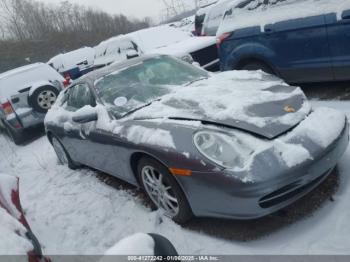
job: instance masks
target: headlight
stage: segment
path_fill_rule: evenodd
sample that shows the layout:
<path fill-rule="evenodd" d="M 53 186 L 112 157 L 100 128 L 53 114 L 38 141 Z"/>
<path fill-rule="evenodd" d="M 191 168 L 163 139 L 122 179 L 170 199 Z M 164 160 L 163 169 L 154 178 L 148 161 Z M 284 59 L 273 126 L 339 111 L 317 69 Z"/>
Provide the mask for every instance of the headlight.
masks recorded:
<path fill-rule="evenodd" d="M 194 139 L 194 143 L 200 153 L 210 160 L 223 167 L 232 169 L 237 167 L 238 168 L 242 168 L 244 165 L 247 158 L 253 151 L 241 142 L 238 138 L 233 135 L 230 135 L 218 132 L 208 131 L 202 131 L 195 134 Z"/>
<path fill-rule="evenodd" d="M 186 62 L 190 64 L 192 64 L 194 61 L 191 55 L 189 54 L 184 56 L 181 58 L 181 59 Z"/>

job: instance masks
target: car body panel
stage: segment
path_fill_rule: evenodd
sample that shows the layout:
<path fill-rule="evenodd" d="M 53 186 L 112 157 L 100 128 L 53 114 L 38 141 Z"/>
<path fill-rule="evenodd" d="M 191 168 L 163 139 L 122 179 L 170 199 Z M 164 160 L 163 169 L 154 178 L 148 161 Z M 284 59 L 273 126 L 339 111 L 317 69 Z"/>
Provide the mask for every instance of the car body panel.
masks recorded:
<path fill-rule="evenodd" d="M 225 70 L 240 69 L 251 61 L 258 61 L 263 63 L 270 67 L 274 73 L 290 83 L 315 82 L 328 81 L 349 80 L 348 68 L 349 58 L 347 45 L 348 41 L 346 36 L 348 35 L 349 21 L 346 14 L 347 10 L 341 12 L 342 19 L 339 19 L 339 14 L 335 13 L 327 13 L 302 17 L 297 18 L 283 19 L 279 16 L 274 23 L 253 26 L 238 28 L 230 32 L 231 36 L 227 37 L 220 46 L 220 54 L 221 70 Z M 308 12 L 317 14 L 317 10 Z M 224 24 L 221 31 L 225 30 Z M 269 10 L 272 7 L 265 7 Z"/>
<path fill-rule="evenodd" d="M 68 112 L 62 107 L 66 91 L 60 95 L 61 101 L 50 110 L 45 119 L 45 124 L 49 139 L 54 136 L 60 140 L 73 160 L 120 178 L 139 187 L 136 171 L 137 161 L 142 156 L 152 157 L 168 168 L 191 170 L 191 176 L 174 176 L 182 189 L 195 215 L 247 219 L 257 218 L 276 211 L 295 201 L 321 183 L 334 167 L 347 148 L 349 141 L 347 118 L 344 114 L 332 109 L 318 109 L 303 114 L 299 120 L 287 130 L 283 130 L 273 138 L 255 135 L 249 128 L 240 128 L 234 125 L 224 125 L 217 119 L 208 122 L 203 119 L 191 119 L 185 118 L 173 119 L 171 115 L 158 115 L 140 117 L 137 113 L 152 106 L 152 104 L 126 117 L 116 118 L 96 96 L 97 107 L 83 108 L 81 112 Z M 194 138 L 199 131 L 218 132 L 237 138 L 241 145 L 250 145 L 253 151 L 246 155 L 243 164 L 228 168 L 214 162 L 202 154 L 195 145 Z M 286 91 L 289 85 L 273 86 L 279 80 L 263 73 L 241 72 L 222 73 L 241 77 L 231 79 L 232 83 L 249 82 L 248 76 L 255 78 L 255 85 L 265 83 L 269 93 Z M 93 94 L 95 80 L 119 70 L 158 56 L 151 56 L 129 60 L 95 72 L 80 79 L 78 83 L 88 83 Z M 261 103 L 251 109 L 253 114 L 260 116 L 275 114 L 287 114 L 275 109 L 281 106 L 277 103 Z M 75 116 L 90 111 L 96 112 L 97 120 L 83 125 L 71 121 Z M 209 84 L 211 79 L 217 81 L 221 74 L 213 74 L 210 79 L 202 80 L 184 87 L 189 88 L 203 87 L 218 88 Z M 158 101 L 160 107 L 155 108 L 161 112 L 162 102 Z M 290 93 L 299 90 L 291 88 Z M 300 94 L 301 101 L 304 101 L 304 96 Z M 221 82 L 225 86 L 229 86 L 227 82 Z M 230 103 L 236 102 L 231 98 Z"/>

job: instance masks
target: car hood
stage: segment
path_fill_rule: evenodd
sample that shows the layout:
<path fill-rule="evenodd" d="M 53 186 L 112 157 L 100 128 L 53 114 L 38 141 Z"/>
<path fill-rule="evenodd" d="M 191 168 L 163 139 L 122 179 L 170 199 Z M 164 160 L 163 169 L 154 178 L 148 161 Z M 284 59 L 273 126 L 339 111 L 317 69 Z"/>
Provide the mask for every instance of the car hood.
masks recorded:
<path fill-rule="evenodd" d="M 271 139 L 289 130 L 305 119 L 310 112 L 311 108 L 304 94 L 300 88 L 287 85 L 281 80 L 273 76 L 264 73 L 260 71 L 253 72 L 245 71 L 231 71 L 211 75 L 208 79 L 201 80 L 186 86 L 177 86 L 173 87 L 172 92 L 164 96 L 159 100 L 133 113 L 130 117 L 134 119 L 167 118 L 199 120 L 205 123 L 222 125 L 239 129 L 267 138 Z"/>
<path fill-rule="evenodd" d="M 192 37 L 176 43 L 149 51 L 147 54 L 163 54 L 175 56 L 180 58 L 184 56 L 194 52 L 216 44 L 216 38 L 214 37 L 204 36 L 206 37 Z"/>

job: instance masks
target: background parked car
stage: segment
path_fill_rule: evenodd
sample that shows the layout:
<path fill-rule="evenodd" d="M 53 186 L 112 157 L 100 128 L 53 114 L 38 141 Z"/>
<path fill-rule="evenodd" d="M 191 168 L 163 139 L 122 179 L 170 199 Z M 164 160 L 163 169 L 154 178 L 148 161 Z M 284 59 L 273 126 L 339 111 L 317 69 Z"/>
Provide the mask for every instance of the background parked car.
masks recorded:
<path fill-rule="evenodd" d="M 181 30 L 167 25 L 154 27 L 137 31 L 126 35 L 123 35 L 112 38 L 101 43 L 95 48 L 96 52 L 95 59 L 95 67 L 99 68 L 117 61 L 121 61 L 146 54 L 153 54 L 155 53 L 173 55 L 188 62 L 197 62 L 204 68 L 208 70 L 217 71 L 219 63 L 215 37 L 202 37 L 204 38 L 195 37 L 190 33 Z"/>
<path fill-rule="evenodd" d="M 70 83 L 61 76 L 61 75 L 48 65 L 43 63 L 37 63 L 22 67 L 0 74 L 0 123 L 6 130 L 15 143 L 19 144 L 23 142 L 24 132 L 27 128 L 37 126 L 43 123 L 44 116 L 54 103 L 60 91 Z"/>
<path fill-rule="evenodd" d="M 223 70 L 241 69 L 254 70 L 260 69 L 277 75 L 289 82 L 297 83 L 302 82 L 337 81 L 350 79 L 350 1 L 308 0 L 304 1 L 292 0 L 274 0 L 264 4 L 259 1 L 252 1 L 238 8 L 233 8 L 227 12 L 218 31 L 218 40 L 221 68 Z"/>
<path fill-rule="evenodd" d="M 95 50 L 90 47 L 85 47 L 73 51 L 58 55 L 50 59 L 47 63 L 62 75 L 66 78 L 76 79 L 89 72 L 93 70 L 94 62 Z"/>

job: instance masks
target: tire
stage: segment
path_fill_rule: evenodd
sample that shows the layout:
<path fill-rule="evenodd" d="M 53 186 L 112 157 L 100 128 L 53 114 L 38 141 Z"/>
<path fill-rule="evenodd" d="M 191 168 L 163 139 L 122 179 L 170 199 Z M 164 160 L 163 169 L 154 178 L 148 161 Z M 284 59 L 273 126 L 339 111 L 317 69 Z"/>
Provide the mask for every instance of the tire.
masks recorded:
<path fill-rule="evenodd" d="M 252 61 L 242 66 L 241 70 L 246 70 L 250 71 L 261 70 L 265 72 L 266 73 L 275 75 L 274 71 L 269 66 L 262 62 L 258 61 Z"/>
<path fill-rule="evenodd" d="M 35 90 L 31 96 L 29 96 L 29 103 L 36 112 L 41 113 L 46 113 L 50 109 L 57 99 L 59 92 L 56 87 L 50 86 L 42 86 Z"/>
<path fill-rule="evenodd" d="M 138 178 L 142 187 L 146 193 L 154 209 L 162 209 L 165 213 L 165 215 L 169 217 L 174 221 L 180 224 L 183 224 L 189 221 L 193 216 L 191 209 L 185 196 L 182 190 L 175 179 L 170 173 L 167 168 L 157 161 L 149 157 L 142 157 L 137 165 Z M 160 180 L 160 176 L 163 178 Z"/>
<path fill-rule="evenodd" d="M 19 131 L 17 132 L 10 127 L 6 124 L 3 122 L 4 127 L 6 132 L 11 140 L 13 142 L 17 145 L 22 145 L 25 140 L 25 138 L 23 134 L 23 131 Z"/>
<path fill-rule="evenodd" d="M 53 135 L 51 142 L 52 145 L 54 149 L 58 159 L 61 165 L 68 165 L 69 168 L 73 170 L 75 170 L 79 168 L 80 166 L 74 162 L 72 160 L 68 153 L 61 142 L 60 143 L 59 139 L 54 136 Z"/>

